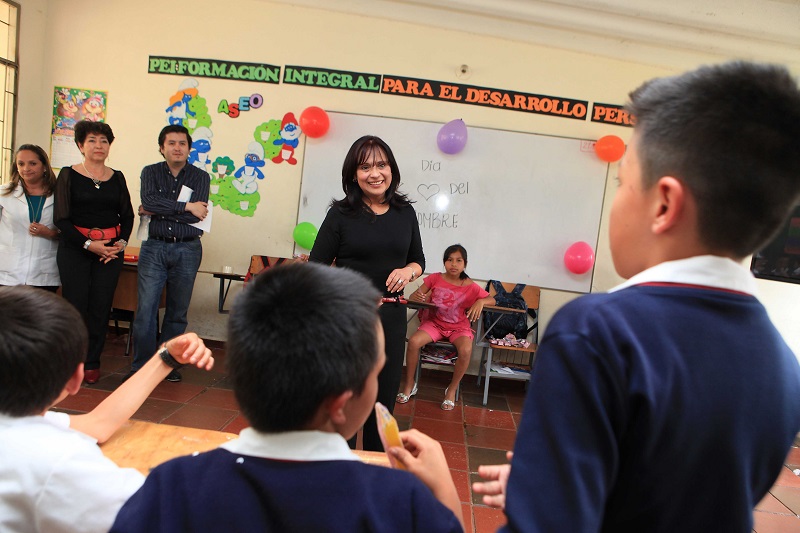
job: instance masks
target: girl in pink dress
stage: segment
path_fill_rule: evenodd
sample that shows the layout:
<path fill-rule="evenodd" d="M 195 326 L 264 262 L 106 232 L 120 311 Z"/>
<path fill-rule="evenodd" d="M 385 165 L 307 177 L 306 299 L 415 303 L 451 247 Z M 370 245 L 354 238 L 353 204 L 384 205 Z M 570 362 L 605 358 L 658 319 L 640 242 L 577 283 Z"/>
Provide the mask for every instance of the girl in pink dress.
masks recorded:
<path fill-rule="evenodd" d="M 467 263 L 467 251 L 459 243 L 448 247 L 443 254 L 444 274 L 434 273 L 425 278 L 422 285 L 410 296 L 410 300 L 436 304 L 436 309 L 420 311 L 420 327 L 408 341 L 406 356 L 406 377 L 404 390 L 397 395 L 397 403 L 407 403 L 411 397 L 417 393 L 414 377 L 420 350 L 426 344 L 446 339 L 456 347 L 458 357 L 454 367 L 453 376 L 449 386 L 445 391 L 445 398 L 440 407 L 444 410 L 454 410 L 456 390 L 469 364 L 472 350 L 474 333 L 469 324 L 480 317 L 484 305 L 492 305 L 496 300 L 469 278 L 465 271 Z"/>

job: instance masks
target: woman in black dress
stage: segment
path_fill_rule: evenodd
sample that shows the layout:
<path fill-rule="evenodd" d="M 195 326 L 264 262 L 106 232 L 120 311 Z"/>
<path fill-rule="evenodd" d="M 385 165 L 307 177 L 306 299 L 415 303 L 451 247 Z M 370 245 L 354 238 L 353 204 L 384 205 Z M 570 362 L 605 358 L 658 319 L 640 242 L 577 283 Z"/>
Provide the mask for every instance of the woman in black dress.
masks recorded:
<path fill-rule="evenodd" d="M 315 241 L 309 260 L 329 264 L 335 263 L 337 267 L 347 267 L 362 273 L 386 296 L 401 296 L 404 287 L 423 273 L 425 262 L 416 214 L 408 198 L 397 190 L 400 182 L 400 172 L 390 147 L 377 136 L 365 136 L 354 142 L 345 159 L 342 171 L 342 186 L 346 197 L 332 203 Z M 406 332 L 406 306 L 394 303 L 381 305 L 380 314 L 386 341 L 386 364 L 379 376 L 378 400 L 392 412 L 402 373 Z M 364 426 L 364 450 L 382 450 L 373 413 Z"/>
<path fill-rule="evenodd" d="M 112 169 L 105 164 L 114 135 L 108 124 L 83 120 L 75 126 L 75 141 L 84 158 L 84 162 L 61 169 L 57 181 L 55 195 L 55 224 L 61 232 L 57 261 L 62 284 L 62 295 L 81 312 L 89 333 L 89 346 L 85 364 L 85 383 L 95 384 L 100 378 L 100 359 L 108 326 L 108 319 L 118 278 L 123 265 L 123 253 L 132 229 L 134 217 L 129 193 L 124 176 L 121 172 Z"/>

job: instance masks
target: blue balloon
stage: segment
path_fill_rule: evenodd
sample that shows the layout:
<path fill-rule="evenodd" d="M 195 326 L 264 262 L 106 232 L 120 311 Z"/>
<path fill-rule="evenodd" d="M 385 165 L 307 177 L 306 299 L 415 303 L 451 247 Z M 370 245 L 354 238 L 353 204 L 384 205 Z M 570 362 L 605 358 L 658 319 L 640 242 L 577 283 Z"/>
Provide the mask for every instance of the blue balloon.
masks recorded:
<path fill-rule="evenodd" d="M 468 136 L 467 128 L 462 119 L 457 119 L 449 122 L 442 126 L 438 133 L 437 144 L 441 151 L 448 154 L 455 154 L 463 150 L 467 142 Z"/>

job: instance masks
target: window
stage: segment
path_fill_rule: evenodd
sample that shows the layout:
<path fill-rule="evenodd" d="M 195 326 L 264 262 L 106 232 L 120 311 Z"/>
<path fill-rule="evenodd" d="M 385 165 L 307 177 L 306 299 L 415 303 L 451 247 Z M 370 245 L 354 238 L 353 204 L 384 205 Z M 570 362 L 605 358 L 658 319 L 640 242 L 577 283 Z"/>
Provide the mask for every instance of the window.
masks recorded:
<path fill-rule="evenodd" d="M 0 0 L 0 83 L 2 83 L 2 94 L 0 94 L 0 182 L 5 182 L 9 179 L 8 175 L 13 155 L 15 122 L 17 102 L 18 74 L 18 39 L 19 17 L 19 5 L 8 1 Z"/>

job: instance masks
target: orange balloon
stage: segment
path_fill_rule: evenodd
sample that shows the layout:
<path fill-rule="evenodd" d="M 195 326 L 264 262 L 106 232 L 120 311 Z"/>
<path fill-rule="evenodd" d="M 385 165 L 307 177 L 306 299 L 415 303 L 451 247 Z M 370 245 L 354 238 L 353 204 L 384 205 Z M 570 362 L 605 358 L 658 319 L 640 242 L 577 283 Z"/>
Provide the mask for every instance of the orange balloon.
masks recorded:
<path fill-rule="evenodd" d="M 622 139 L 614 135 L 608 135 L 602 137 L 596 141 L 594 148 L 597 156 L 602 160 L 608 163 L 618 161 L 624 155 L 625 149 L 625 144 Z"/>

